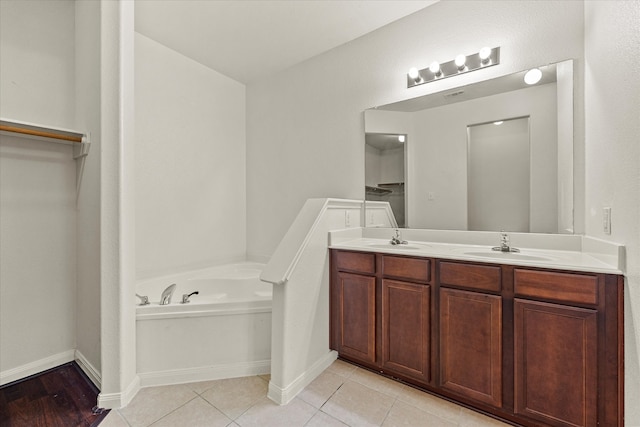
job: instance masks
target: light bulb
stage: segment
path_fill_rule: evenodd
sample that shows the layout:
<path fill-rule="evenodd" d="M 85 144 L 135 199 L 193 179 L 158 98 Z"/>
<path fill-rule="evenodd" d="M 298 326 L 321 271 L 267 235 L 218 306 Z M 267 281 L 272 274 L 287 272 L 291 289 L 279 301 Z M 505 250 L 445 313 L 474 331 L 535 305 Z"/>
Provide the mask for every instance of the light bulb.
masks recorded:
<path fill-rule="evenodd" d="M 479 53 L 479 57 L 482 63 L 485 64 L 490 60 L 491 53 L 491 49 L 488 47 L 484 47 L 480 49 Z"/>
<path fill-rule="evenodd" d="M 441 75 L 440 70 L 440 65 L 439 63 L 434 61 L 430 64 L 429 69 L 431 72 L 437 76 Z"/>
<path fill-rule="evenodd" d="M 524 75 L 524 80 L 526 84 L 531 85 L 538 83 L 541 79 L 542 77 L 542 73 L 540 69 L 536 68 L 535 68 L 526 72 L 525 77 Z"/>
<path fill-rule="evenodd" d="M 465 67 L 466 60 L 466 56 L 461 54 L 459 55 L 457 55 L 455 59 L 455 64 L 458 68 L 459 71 L 462 71 Z"/>
<path fill-rule="evenodd" d="M 402 143 L 406 142 L 405 141 L 405 135 L 398 135 L 398 141 Z"/>
<path fill-rule="evenodd" d="M 416 67 L 413 67 L 409 69 L 408 76 L 415 82 L 419 82 L 421 79 L 419 71 Z"/>

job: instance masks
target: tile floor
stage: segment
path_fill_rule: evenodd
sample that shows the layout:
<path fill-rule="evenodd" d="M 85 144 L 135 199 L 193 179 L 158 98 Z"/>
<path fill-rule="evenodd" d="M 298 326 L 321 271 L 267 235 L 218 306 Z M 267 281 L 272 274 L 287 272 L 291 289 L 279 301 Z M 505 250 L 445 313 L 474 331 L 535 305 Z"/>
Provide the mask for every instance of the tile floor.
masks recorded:
<path fill-rule="evenodd" d="M 202 382 L 179 385 L 143 388 L 127 407 L 119 410 L 112 410 L 99 427 L 193 427 L 208 426 L 253 427 L 286 427 L 379 426 L 496 427 L 508 425 L 412 388 L 338 360 L 334 363 L 292 401 L 288 405 L 278 406 L 266 397 L 269 376 L 258 376 Z"/>

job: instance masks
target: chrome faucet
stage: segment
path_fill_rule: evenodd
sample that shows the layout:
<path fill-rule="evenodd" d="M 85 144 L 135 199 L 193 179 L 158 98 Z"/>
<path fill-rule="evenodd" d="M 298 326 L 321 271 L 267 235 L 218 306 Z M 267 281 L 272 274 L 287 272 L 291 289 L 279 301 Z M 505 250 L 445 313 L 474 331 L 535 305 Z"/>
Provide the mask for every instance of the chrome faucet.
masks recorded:
<path fill-rule="evenodd" d="M 520 250 L 516 248 L 511 247 L 510 244 L 510 239 L 508 233 L 501 231 L 500 236 L 500 246 L 494 247 L 492 249 L 493 251 L 508 252 L 519 252 Z"/>
<path fill-rule="evenodd" d="M 395 232 L 395 236 L 393 236 L 390 242 L 391 245 L 401 245 L 408 244 L 408 241 L 404 240 L 402 240 L 399 229 L 396 229 Z"/>
<path fill-rule="evenodd" d="M 190 302 L 189 298 L 193 295 L 197 295 L 200 293 L 197 291 L 195 291 L 189 294 L 183 294 L 182 299 L 182 304 L 188 303 Z"/>
<path fill-rule="evenodd" d="M 171 303 L 171 299 L 172 295 L 175 290 L 177 284 L 173 284 L 169 286 L 162 292 L 160 301 L 160 305 L 167 305 Z"/>
<path fill-rule="evenodd" d="M 146 305 L 150 304 L 148 297 L 149 296 L 143 296 L 136 293 L 136 297 L 140 298 L 141 301 L 139 305 L 143 306 Z"/>

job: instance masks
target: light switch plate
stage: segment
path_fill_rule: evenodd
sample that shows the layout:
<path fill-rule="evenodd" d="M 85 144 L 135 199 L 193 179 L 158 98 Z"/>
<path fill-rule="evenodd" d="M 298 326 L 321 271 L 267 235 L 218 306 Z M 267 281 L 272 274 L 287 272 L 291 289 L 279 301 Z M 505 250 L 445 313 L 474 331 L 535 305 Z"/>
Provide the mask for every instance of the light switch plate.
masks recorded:
<path fill-rule="evenodd" d="M 603 210 L 603 232 L 608 235 L 612 234 L 611 233 L 611 207 L 604 207 Z"/>

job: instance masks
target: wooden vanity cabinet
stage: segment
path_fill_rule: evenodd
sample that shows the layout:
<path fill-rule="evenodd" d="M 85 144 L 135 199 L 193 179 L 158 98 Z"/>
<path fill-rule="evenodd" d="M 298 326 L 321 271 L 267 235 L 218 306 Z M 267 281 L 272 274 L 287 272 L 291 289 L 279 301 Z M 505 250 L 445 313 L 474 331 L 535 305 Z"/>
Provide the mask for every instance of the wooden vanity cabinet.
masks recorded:
<path fill-rule="evenodd" d="M 502 322 L 501 271 L 499 266 L 488 266 L 454 262 L 439 261 L 439 295 L 440 299 L 439 316 L 439 357 L 440 387 L 458 395 L 484 403 L 497 408 L 502 407 L 502 355 Z"/>
<path fill-rule="evenodd" d="M 376 294 L 375 255 L 351 252 L 344 252 L 338 257 L 332 258 L 332 263 L 336 268 L 335 275 L 332 279 L 330 300 L 331 306 L 331 347 L 337 351 L 342 356 L 370 367 L 376 367 Z"/>
<path fill-rule="evenodd" d="M 598 371 L 607 367 L 599 366 L 598 355 L 598 313 L 600 293 L 599 276 L 594 274 L 552 272 L 515 268 L 513 273 L 515 298 L 514 303 L 514 413 L 553 426 L 598 426 Z M 603 303 L 601 311 L 606 311 Z"/>
<path fill-rule="evenodd" d="M 344 251 L 332 251 L 331 260 L 331 348 L 337 350 L 342 357 L 393 376 L 416 381 L 427 385 L 431 380 L 431 291 L 432 264 L 430 260 L 389 255 L 359 253 Z"/>
<path fill-rule="evenodd" d="M 515 321 L 515 362 L 514 413 L 553 426 L 597 426 L 598 365 L 597 360 L 597 314 L 595 310 L 531 301 L 516 299 L 514 303 Z"/>
<path fill-rule="evenodd" d="M 431 260 L 425 259 L 381 255 L 381 280 L 380 309 L 381 360 L 380 365 L 383 372 L 406 379 L 416 380 L 423 384 L 429 384 L 431 380 L 431 291 Z"/>
<path fill-rule="evenodd" d="M 564 271 L 502 264 L 491 264 L 335 250 L 331 250 L 331 348 L 337 350 L 342 357 L 512 423 L 524 426 L 584 427 L 601 426 L 622 427 L 624 423 L 623 392 L 623 277 L 618 275 Z"/>

